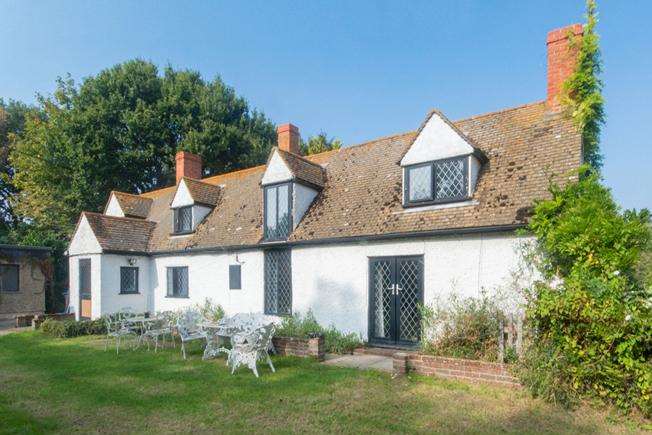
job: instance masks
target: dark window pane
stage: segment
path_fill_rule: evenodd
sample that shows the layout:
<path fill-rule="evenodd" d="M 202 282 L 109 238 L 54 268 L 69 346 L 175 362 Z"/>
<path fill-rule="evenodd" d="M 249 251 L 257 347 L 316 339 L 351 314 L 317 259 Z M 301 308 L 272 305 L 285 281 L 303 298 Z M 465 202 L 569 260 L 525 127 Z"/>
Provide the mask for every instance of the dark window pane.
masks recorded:
<path fill-rule="evenodd" d="M 284 250 L 276 250 L 266 251 L 264 264 L 265 274 L 265 280 L 264 309 L 266 314 L 283 315 L 290 315 L 292 306 L 292 290 L 291 267 L 291 251 L 288 249 Z"/>
<path fill-rule="evenodd" d="M 266 238 L 276 238 L 277 214 L 276 212 L 277 208 L 277 200 L 276 196 L 277 192 L 276 188 L 266 188 L 265 191 L 266 198 L 265 199 L 266 208 L 265 210 L 266 234 Z"/>
<path fill-rule="evenodd" d="M 291 194 L 290 196 L 291 189 L 290 184 L 283 184 L 265 188 L 265 239 L 285 239 L 291 233 L 292 222 L 291 213 L 292 207 Z"/>
<path fill-rule="evenodd" d="M 285 238 L 289 235 L 290 231 L 290 211 L 289 204 L 290 206 L 289 195 L 289 188 L 287 184 L 285 185 L 281 185 L 277 187 L 278 203 L 278 216 L 277 229 L 278 233 L 277 237 L 281 238 Z"/>
<path fill-rule="evenodd" d="M 174 232 L 178 233 L 183 232 L 187 232 L 192 230 L 192 206 L 175 209 L 175 223 Z"/>
<path fill-rule="evenodd" d="M 80 294 L 83 299 L 89 299 L 91 296 L 91 259 L 79 259 L 79 288 Z"/>
<path fill-rule="evenodd" d="M 450 199 L 463 198 L 467 196 L 466 187 L 466 168 L 465 159 L 458 159 L 441 162 L 437 162 L 435 166 L 435 179 L 436 199 Z"/>
<path fill-rule="evenodd" d="M 241 289 L 241 265 L 229 265 L 229 289 Z"/>
<path fill-rule="evenodd" d="M 136 293 L 139 291 L 138 286 L 138 267 L 121 267 L 120 272 L 121 272 L 121 276 L 120 293 Z"/>
<path fill-rule="evenodd" d="M 408 179 L 409 191 L 409 201 L 423 201 L 432 199 L 432 167 L 430 165 L 414 168 L 409 168 L 408 173 L 409 181 Z"/>
<path fill-rule="evenodd" d="M 0 291 L 9 292 L 19 292 L 19 265 L 0 265 Z"/>
<path fill-rule="evenodd" d="M 167 288 L 168 296 L 173 297 L 188 297 L 188 267 L 171 267 L 167 269 Z"/>

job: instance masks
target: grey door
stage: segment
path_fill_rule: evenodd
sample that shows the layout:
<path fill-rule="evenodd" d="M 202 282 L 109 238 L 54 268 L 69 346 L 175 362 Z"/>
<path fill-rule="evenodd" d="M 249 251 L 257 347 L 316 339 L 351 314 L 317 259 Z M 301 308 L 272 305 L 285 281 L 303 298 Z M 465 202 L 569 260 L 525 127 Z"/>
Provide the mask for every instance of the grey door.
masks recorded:
<path fill-rule="evenodd" d="M 369 340 L 371 344 L 397 346 L 415 346 L 420 339 L 421 327 L 420 306 L 423 302 L 423 256 L 402 256 L 400 257 L 380 257 L 370 258 L 369 265 Z"/>
<path fill-rule="evenodd" d="M 80 317 L 85 318 L 91 318 L 91 309 L 92 305 L 91 300 L 91 259 L 80 259 L 78 264 L 79 268 L 79 286 L 80 308 Z"/>

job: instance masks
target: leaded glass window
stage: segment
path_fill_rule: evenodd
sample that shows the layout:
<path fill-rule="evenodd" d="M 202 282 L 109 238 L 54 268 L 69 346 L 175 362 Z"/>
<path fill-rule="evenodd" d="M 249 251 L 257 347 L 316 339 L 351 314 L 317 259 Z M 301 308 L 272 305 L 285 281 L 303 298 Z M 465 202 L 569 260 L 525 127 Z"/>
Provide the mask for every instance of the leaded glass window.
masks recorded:
<path fill-rule="evenodd" d="M 291 266 L 291 252 L 288 248 L 281 250 L 270 250 L 265 252 L 264 261 L 264 310 L 266 314 L 277 315 L 290 315 L 292 310 L 292 289 Z"/>
<path fill-rule="evenodd" d="M 188 267 L 167 267 L 167 297 L 188 297 Z"/>
<path fill-rule="evenodd" d="M 265 222 L 264 237 L 268 240 L 273 240 L 286 239 L 290 233 L 292 227 L 291 210 L 292 206 L 291 187 L 289 183 L 265 187 L 264 193 L 265 197 Z"/>
<path fill-rule="evenodd" d="M 120 293 L 123 294 L 134 293 L 138 293 L 139 290 L 138 285 L 138 267 L 120 267 Z"/>
<path fill-rule="evenodd" d="M 186 207 L 181 207 L 174 210 L 174 233 L 183 233 L 192 231 L 192 206 L 188 206 Z"/>
<path fill-rule="evenodd" d="M 406 206 L 428 203 L 438 203 L 459 200 L 468 198 L 468 157 L 460 157 L 462 158 L 446 159 L 408 167 L 405 168 L 405 191 L 404 198 Z"/>

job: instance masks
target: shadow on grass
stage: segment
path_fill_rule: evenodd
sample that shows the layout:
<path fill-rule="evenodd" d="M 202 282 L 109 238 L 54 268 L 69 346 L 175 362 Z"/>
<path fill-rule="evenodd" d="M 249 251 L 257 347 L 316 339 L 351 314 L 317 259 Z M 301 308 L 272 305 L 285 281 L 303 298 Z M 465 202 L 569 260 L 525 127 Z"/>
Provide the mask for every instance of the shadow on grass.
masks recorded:
<path fill-rule="evenodd" d="M 38 333 L 21 333 L 0 337 L 0 367 L 7 367 L 14 375 L 8 379 L 6 392 L 0 391 L 0 417 L 9 416 L 10 427 L 27 427 L 26 432 L 44 432 L 62 429 L 74 424 L 86 430 L 107 430 L 123 427 L 129 431 L 158 429 L 163 431 L 188 430 L 315 432 L 435 431 L 440 432 L 504 432 L 527 433 L 554 432 L 594 432 L 603 430 L 596 422 L 579 421 L 564 411 L 524 398 L 519 393 L 430 378 L 421 378 L 392 380 L 388 374 L 326 366 L 310 360 L 287 357 L 275 357 L 276 374 L 263 364 L 259 365 L 260 378 L 256 378 L 248 369 L 242 368 L 231 376 L 223 358 L 202 362 L 200 346 L 194 345 L 187 361 L 183 361 L 178 348 L 154 352 L 126 350 L 117 356 L 112 348 L 105 353 L 102 339 L 85 337 L 63 340 L 51 339 Z M 29 411 L 15 405 L 12 397 L 43 403 L 48 412 Z"/>

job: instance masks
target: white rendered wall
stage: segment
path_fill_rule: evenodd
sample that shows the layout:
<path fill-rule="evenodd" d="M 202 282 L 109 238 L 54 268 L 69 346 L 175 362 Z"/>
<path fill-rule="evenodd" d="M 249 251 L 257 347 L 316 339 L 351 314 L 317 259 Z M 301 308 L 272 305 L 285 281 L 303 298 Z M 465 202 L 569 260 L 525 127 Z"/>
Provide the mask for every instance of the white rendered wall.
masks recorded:
<path fill-rule="evenodd" d="M 270 160 L 267 166 L 261 182 L 262 185 L 266 185 L 290 180 L 293 179 L 293 174 L 287 166 L 283 159 L 280 156 L 276 150 Z"/>
<path fill-rule="evenodd" d="M 207 298 L 221 305 L 229 315 L 241 312 L 262 312 L 264 308 L 263 302 L 264 290 L 264 258 L 262 250 L 233 253 L 212 253 L 187 255 L 172 257 L 153 257 L 151 267 L 151 285 L 153 289 L 153 311 L 175 310 L 183 307 L 201 303 Z M 189 298 L 177 298 L 167 297 L 167 267 L 187 266 L 189 270 Z M 229 265 L 241 264 L 241 290 L 229 290 Z"/>
<path fill-rule="evenodd" d="M 475 156 L 471 155 L 469 157 L 469 196 L 473 196 L 475 189 L 476 184 L 478 179 L 481 166 L 480 162 Z"/>
<path fill-rule="evenodd" d="M 293 228 L 297 227 L 306 211 L 307 211 L 318 192 L 316 190 L 295 182 L 293 185 Z"/>
<path fill-rule="evenodd" d="M 128 309 L 138 313 L 149 311 L 148 303 L 148 297 L 151 287 L 149 280 L 150 276 L 150 258 L 141 256 L 128 256 L 109 254 L 103 254 L 101 258 L 101 314 L 109 314 Z M 120 294 L 120 266 L 133 266 L 139 268 L 139 294 Z M 133 264 L 129 264 L 128 259 L 132 259 Z M 95 298 L 95 294 L 93 294 L 93 301 Z"/>
<path fill-rule="evenodd" d="M 176 208 L 194 204 L 194 200 L 191 195 L 184 180 L 182 179 L 179 184 L 176 191 L 173 199 L 170 206 L 172 208 Z"/>
<path fill-rule="evenodd" d="M 511 234 L 470 235 L 455 237 L 435 238 L 397 242 L 355 243 L 344 245 L 329 245 L 292 248 L 293 289 L 293 312 L 305 312 L 310 308 L 319 322 L 325 326 L 332 324 L 342 331 L 358 333 L 367 339 L 368 307 L 368 258 L 376 256 L 424 255 L 424 301 L 427 305 L 437 299 L 446 300 L 449 294 L 454 292 L 463 297 L 479 295 L 482 289 L 491 294 L 502 286 L 508 286 L 512 279 L 511 273 L 515 271 L 519 258 L 516 247 L 520 238 Z"/>
<path fill-rule="evenodd" d="M 115 195 L 115 194 L 112 193 L 108 204 L 107 205 L 106 210 L 104 214 L 108 216 L 124 217 L 125 216 L 123 211 L 119 204 L 119 203 Z"/>
<path fill-rule="evenodd" d="M 419 134 L 410 148 L 401 161 L 401 166 L 411 165 L 430 161 L 469 154 L 473 152 L 473 147 L 446 122 L 437 113 L 433 113 Z"/>
<path fill-rule="evenodd" d="M 91 317 L 96 318 L 100 316 L 102 312 L 101 297 L 102 293 L 101 288 L 101 254 L 83 254 L 79 255 L 69 255 L 69 306 L 71 311 L 75 313 L 76 319 L 79 320 L 80 314 L 79 271 L 79 259 L 91 259 Z"/>
<path fill-rule="evenodd" d="M 79 223 L 68 247 L 68 255 L 89 254 L 101 253 L 102 251 L 101 247 L 91 228 L 85 215 L 82 215 Z"/>
<path fill-rule="evenodd" d="M 202 222 L 205 217 L 212 211 L 212 208 L 201 205 L 194 205 L 192 208 L 192 217 L 193 221 L 192 226 L 193 230 L 197 228 L 198 224 Z"/>

